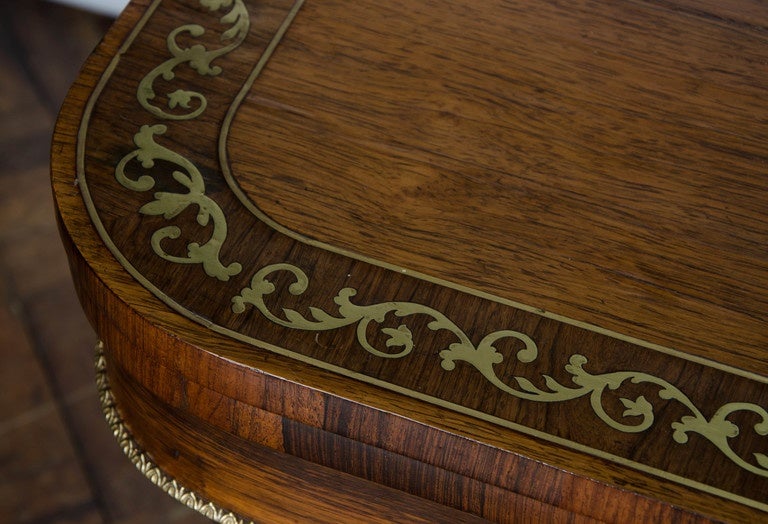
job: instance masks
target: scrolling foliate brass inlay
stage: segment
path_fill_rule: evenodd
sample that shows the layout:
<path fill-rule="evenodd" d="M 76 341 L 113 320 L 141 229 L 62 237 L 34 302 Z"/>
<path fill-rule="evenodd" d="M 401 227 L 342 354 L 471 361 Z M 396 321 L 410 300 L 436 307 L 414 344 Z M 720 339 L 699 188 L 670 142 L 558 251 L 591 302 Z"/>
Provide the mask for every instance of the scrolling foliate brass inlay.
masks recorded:
<path fill-rule="evenodd" d="M 170 262 L 188 264 L 200 263 L 207 274 L 224 282 L 241 271 L 241 264 L 234 262 L 226 266 L 220 262 L 219 254 L 227 234 L 227 226 L 225 216 L 219 205 L 205 194 L 205 185 L 202 175 L 192 162 L 180 155 L 158 144 L 155 140 L 155 136 L 164 134 L 167 128 L 163 125 L 145 126 L 133 137 L 137 149 L 124 157 L 119 163 L 115 171 L 115 175 L 120 184 L 129 189 L 142 192 L 150 190 L 155 184 L 155 179 L 148 175 L 143 175 L 135 179 L 126 176 L 126 167 L 134 161 L 139 162 L 146 170 L 154 167 L 156 162 L 161 161 L 170 163 L 182 169 L 173 171 L 171 176 L 180 184 L 187 188 L 187 193 L 158 192 L 154 194 L 155 200 L 142 206 L 138 212 L 147 215 L 161 215 L 166 219 L 171 219 L 177 216 L 189 206 L 197 206 L 197 221 L 200 226 L 207 226 L 209 222 L 213 222 L 213 232 L 210 239 L 202 245 L 197 242 L 188 243 L 188 257 L 181 257 L 169 254 L 162 247 L 163 240 L 180 238 L 181 230 L 178 226 L 169 226 L 159 229 L 152 235 L 151 242 L 154 252 Z"/>
<path fill-rule="evenodd" d="M 757 475 L 768 477 L 768 455 L 753 452 L 757 465 L 747 462 L 734 452 L 728 440 L 739 435 L 739 428 L 726 417 L 738 411 L 752 412 L 761 419 L 753 428 L 758 435 L 768 435 L 768 411 L 755 404 L 738 402 L 726 403 L 708 420 L 682 391 L 665 380 L 642 372 L 624 371 L 594 375 L 583 369 L 588 360 L 583 355 L 573 354 L 565 368 L 577 388 L 564 386 L 548 375 L 542 375 L 547 389 L 538 388 L 529 378 L 514 376 L 517 388 L 505 383 L 496 373 L 493 367 L 504 360 L 493 344 L 504 338 L 514 338 L 523 342 L 525 347 L 515 354 L 519 362 L 530 363 L 538 357 L 537 344 L 526 334 L 508 329 L 487 334 L 476 347 L 465 332 L 442 313 L 426 305 L 409 302 L 389 302 L 363 306 L 351 302 L 358 291 L 352 288 L 342 288 L 333 300 L 338 307 L 338 317 L 316 307 L 308 307 L 312 319 L 308 319 L 294 309 L 282 308 L 283 318 L 273 313 L 264 301 L 264 297 L 275 292 L 277 288 L 268 277 L 280 271 L 290 272 L 296 280 L 287 288 L 293 296 L 302 295 L 309 287 L 309 277 L 297 266 L 282 263 L 265 267 L 255 273 L 249 286 L 232 299 L 234 313 L 243 313 L 249 303 L 271 321 L 287 328 L 312 331 L 328 331 L 357 323 L 357 340 L 366 351 L 381 358 L 402 358 L 411 353 L 415 346 L 411 331 L 404 322 L 396 328 L 381 328 L 382 333 L 387 336 L 386 347 L 403 348 L 398 352 L 390 353 L 374 348 L 368 340 L 367 329 L 371 322 L 382 323 L 390 313 L 400 318 L 423 314 L 433 319 L 426 325 L 431 331 L 449 330 L 459 341 L 439 352 L 442 368 L 448 371 L 455 369 L 457 361 L 463 361 L 474 367 L 494 386 L 519 399 L 538 402 L 562 402 L 589 396 L 590 404 L 597 417 L 613 429 L 628 433 L 638 433 L 649 429 L 654 423 L 654 407 L 642 394 L 635 399 L 619 398 L 624 407 L 623 417 L 641 417 L 638 424 L 626 424 L 612 418 L 603 407 L 603 397 L 606 391 L 616 391 L 626 382 L 654 385 L 659 388 L 658 397 L 666 401 L 676 400 L 693 413 L 672 424 L 674 440 L 682 445 L 688 442 L 688 433 L 697 433 L 708 440 L 737 465 Z"/>
<path fill-rule="evenodd" d="M 213 222 L 213 233 L 206 243 L 190 242 L 187 246 L 187 257 L 170 254 L 162 247 L 163 240 L 180 238 L 182 231 L 178 226 L 168 226 L 155 231 L 150 240 L 155 254 L 168 261 L 183 264 L 200 264 L 209 276 L 225 281 L 241 271 L 241 265 L 235 261 L 225 266 L 220 260 L 220 252 L 227 235 L 226 217 L 217 203 L 205 194 L 205 183 L 197 167 L 186 158 L 157 143 L 155 137 L 168 131 L 165 125 L 144 125 L 133 138 L 137 149 L 122 158 L 115 170 L 115 177 L 121 185 L 134 191 L 149 191 L 155 184 L 155 179 L 148 175 L 133 179 L 126 175 L 126 167 L 135 159 L 146 169 L 153 168 L 157 161 L 166 161 L 184 170 L 172 170 L 171 177 L 187 189 L 187 193 L 158 192 L 154 194 L 155 200 L 142 206 L 138 212 L 147 215 L 159 215 L 170 221 L 191 205 L 198 206 L 197 222 L 202 228 Z M 167 47 L 173 57 L 155 68 L 140 81 L 137 96 L 142 107 L 157 117 L 170 120 L 188 120 L 201 116 L 207 105 L 207 98 L 197 91 L 179 89 L 168 94 L 168 106 L 171 110 L 181 108 L 190 111 L 183 113 L 170 113 L 150 103 L 155 98 L 154 83 L 160 77 L 167 81 L 175 79 L 175 68 L 185 63 L 201 76 L 216 76 L 222 72 L 221 67 L 211 64 L 214 60 L 239 47 L 246 38 L 251 23 L 248 12 L 242 0 L 199 0 L 200 5 L 214 12 L 230 6 L 231 10 L 220 19 L 221 23 L 231 25 L 219 38 L 230 43 L 218 49 L 210 50 L 200 43 L 182 49 L 177 40 L 180 34 L 187 33 L 193 37 L 201 37 L 206 29 L 197 24 L 185 24 L 174 29 L 167 37 Z M 194 100 L 197 106 L 193 110 Z"/>
<path fill-rule="evenodd" d="M 270 274 L 280 271 L 287 271 L 293 274 L 297 281 L 289 287 L 290 294 L 299 295 L 308 289 L 309 280 L 306 274 L 299 268 L 288 264 L 277 264 L 260 269 L 251 280 L 251 286 L 244 289 L 240 295 L 233 298 L 233 312 L 240 313 L 244 312 L 247 304 L 252 304 L 271 321 L 288 328 L 315 331 L 326 331 L 357 323 L 357 339 L 364 349 L 374 355 L 384 358 L 400 358 L 409 354 L 414 346 L 412 331 L 403 323 L 397 328 L 382 328 L 383 334 L 389 337 L 386 343 L 387 348 L 400 346 L 402 350 L 396 353 L 388 353 L 374 348 L 367 339 L 367 328 L 371 322 L 382 323 L 389 312 L 400 318 L 418 314 L 429 315 L 433 320 L 427 325 L 432 331 L 447 330 L 453 333 L 461 342 L 451 345 L 451 350 L 459 352 L 464 348 L 477 352 L 485 359 L 493 361 L 499 356 L 492 344 L 502 338 L 509 337 L 524 341 L 525 347 L 517 353 L 517 358 L 522 362 L 530 362 L 537 357 L 537 347 L 533 340 L 525 334 L 514 331 L 501 331 L 488 336 L 476 347 L 459 327 L 439 311 L 424 305 L 406 302 L 390 302 L 368 306 L 353 304 L 350 299 L 358 292 L 352 288 L 343 288 L 333 300 L 339 307 L 339 317 L 332 316 L 320 309 L 313 307 L 309 308 L 314 320 L 308 320 L 296 311 L 289 309 L 282 309 L 287 320 L 281 319 L 270 311 L 264 302 L 263 297 L 275 292 L 275 286 L 267 278 Z"/>
<path fill-rule="evenodd" d="M 205 111 L 207 100 L 205 96 L 197 91 L 178 89 L 167 94 L 168 99 L 167 104 L 170 110 L 181 108 L 189 112 L 177 113 L 169 112 L 152 103 L 156 96 L 154 82 L 161 77 L 168 82 L 176 77 L 174 70 L 180 65 L 186 63 L 200 75 L 214 76 L 220 74 L 222 70 L 219 66 L 212 65 L 213 60 L 228 53 L 238 47 L 244 41 L 250 26 L 250 19 L 246 8 L 242 0 L 199 0 L 200 5 L 214 11 L 231 6 L 230 11 L 221 18 L 221 23 L 232 26 L 220 36 L 222 41 L 230 41 L 230 43 L 218 49 L 210 50 L 200 43 L 187 47 L 181 47 L 176 39 L 185 32 L 192 37 L 201 37 L 205 32 L 205 28 L 197 24 L 186 24 L 175 29 L 167 36 L 167 47 L 173 57 L 152 70 L 140 83 L 137 95 L 142 107 L 157 117 L 175 120 L 183 120 L 196 118 Z"/>

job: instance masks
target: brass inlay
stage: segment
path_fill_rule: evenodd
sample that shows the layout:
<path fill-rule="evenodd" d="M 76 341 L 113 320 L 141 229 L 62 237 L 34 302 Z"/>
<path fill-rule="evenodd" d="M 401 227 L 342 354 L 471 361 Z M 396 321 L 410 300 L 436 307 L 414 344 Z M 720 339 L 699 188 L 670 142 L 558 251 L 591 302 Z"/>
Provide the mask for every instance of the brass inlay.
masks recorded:
<path fill-rule="evenodd" d="M 338 305 L 338 317 L 316 307 L 308 307 L 313 319 L 308 319 L 293 309 L 281 308 L 284 319 L 274 314 L 265 303 L 264 297 L 275 292 L 276 287 L 267 277 L 279 271 L 291 272 L 296 281 L 287 288 L 294 297 L 308 290 L 309 280 L 304 270 L 289 264 L 274 264 L 256 271 L 249 286 L 232 299 L 234 313 L 244 313 L 247 304 L 253 305 L 269 320 L 287 328 L 312 331 L 327 331 L 357 323 L 357 340 L 366 351 L 381 358 L 403 358 L 415 348 L 411 330 L 403 323 L 396 328 L 381 328 L 382 333 L 388 337 L 385 346 L 403 348 L 393 354 L 375 348 L 368 342 L 367 329 L 371 322 L 382 323 L 390 312 L 399 318 L 415 315 L 426 315 L 434 319 L 426 325 L 431 331 L 448 330 L 460 341 L 439 352 L 442 368 L 449 372 L 456 368 L 456 361 L 463 361 L 474 367 L 494 386 L 516 398 L 539 402 L 561 402 L 589 396 L 591 407 L 600 420 L 615 430 L 628 433 L 640 433 L 650 428 L 654 421 L 654 407 L 642 394 L 634 399 L 618 398 L 625 408 L 622 417 L 641 417 L 637 424 L 626 424 L 612 418 L 603 408 L 603 397 L 606 391 L 616 391 L 627 381 L 636 384 L 651 384 L 659 387 L 658 396 L 664 400 L 677 400 L 693 413 L 672 424 L 674 440 L 682 445 L 688 442 L 688 433 L 697 433 L 708 440 L 737 465 L 757 475 L 768 477 L 768 455 L 753 453 L 757 466 L 744 460 L 733 451 L 728 440 L 739 435 L 739 428 L 726 418 L 736 411 L 748 411 L 758 415 L 761 421 L 754 425 L 755 433 L 768 436 L 768 412 L 757 404 L 734 402 L 725 404 L 708 420 L 685 394 L 669 382 L 646 373 L 631 371 L 622 371 L 594 375 L 583 369 L 588 359 L 582 355 L 572 354 L 565 368 L 578 388 L 564 386 L 548 375 L 542 375 L 547 389 L 541 389 L 526 377 L 514 376 L 518 388 L 508 385 L 494 372 L 494 366 L 501 363 L 504 357 L 493 345 L 502 338 L 514 338 L 523 342 L 525 347 L 515 354 L 519 362 L 530 363 L 538 357 L 537 344 L 526 334 L 508 329 L 487 334 L 476 347 L 465 333 L 442 313 L 426 305 L 409 302 L 391 302 L 362 306 L 350 302 L 358 291 L 352 288 L 342 288 L 333 300 Z"/>
<path fill-rule="evenodd" d="M 209 240 L 203 244 L 192 242 L 187 245 L 187 257 L 182 257 L 169 254 L 162 247 L 163 240 L 180 238 L 182 230 L 176 226 L 166 226 L 156 231 L 151 238 L 151 244 L 155 253 L 170 262 L 185 264 L 201 263 L 205 273 L 224 282 L 241 271 L 241 264 L 234 262 L 224 267 L 220 260 L 219 254 L 227 235 L 227 225 L 225 216 L 219 205 L 205 194 L 205 184 L 202 176 L 194 164 L 186 158 L 158 144 L 155 140 L 155 136 L 164 134 L 167 129 L 164 125 L 144 125 L 133 138 L 137 149 L 125 156 L 116 167 L 115 176 L 121 185 L 134 191 L 149 191 L 155 184 L 155 179 L 148 175 L 143 175 L 135 179 L 127 177 L 125 169 L 134 159 L 147 169 L 154 167 L 156 161 L 170 162 L 184 170 L 173 170 L 171 177 L 189 190 L 185 193 L 158 192 L 154 194 L 154 200 L 142 206 L 138 212 L 147 215 L 162 215 L 167 221 L 177 216 L 189 206 L 194 205 L 198 207 L 197 218 L 198 224 L 203 227 L 213 222 L 213 232 Z"/>
<path fill-rule="evenodd" d="M 378 350 L 369 343 L 367 336 L 367 327 L 372 322 L 382 323 L 389 312 L 400 318 L 418 314 L 429 315 L 433 320 L 427 325 L 432 331 L 447 330 L 452 332 L 461 342 L 451 345 L 451 352 L 455 351 L 457 359 L 462 351 L 474 351 L 490 362 L 501 356 L 496 353 L 492 343 L 502 338 L 511 337 L 523 341 L 526 347 L 516 355 L 521 362 L 530 362 L 537 357 L 537 347 L 533 340 L 525 334 L 513 331 L 501 331 L 488 335 L 476 348 L 462 330 L 442 313 L 428 306 L 407 302 L 389 302 L 366 306 L 362 306 L 352 303 L 350 299 L 358 292 L 351 288 L 343 288 L 333 300 L 339 307 L 339 317 L 335 317 L 318 308 L 308 308 L 315 320 L 308 320 L 296 311 L 284 308 L 283 313 L 287 320 L 282 319 L 272 313 L 264 302 L 263 297 L 274 292 L 276 287 L 266 278 L 271 274 L 280 271 L 292 272 L 296 280 L 288 289 L 292 295 L 302 295 L 308 287 L 309 279 L 301 269 L 289 264 L 274 264 L 261 269 L 252 278 L 250 287 L 244 288 L 240 294 L 232 299 L 234 313 L 241 313 L 246 309 L 245 304 L 254 305 L 268 320 L 288 328 L 315 331 L 326 331 L 357 323 L 357 340 L 366 351 L 383 358 L 400 358 L 409 354 L 414 346 L 412 331 L 403 323 L 397 328 L 383 328 L 382 333 L 388 336 L 386 347 L 402 347 L 401 351 L 393 353 Z"/>
<path fill-rule="evenodd" d="M 108 379 L 103 343 L 99 342 L 96 348 L 95 366 L 96 370 L 96 383 L 102 410 L 109 427 L 123 452 L 143 475 L 167 494 L 188 507 L 216 522 L 223 524 L 245 524 L 245 521 L 234 514 L 206 500 L 183 486 L 177 481 L 167 475 L 156 465 L 151 456 L 138 445 L 124 421 L 120 413 Z"/>
<path fill-rule="evenodd" d="M 235 262 L 225 266 L 220 261 L 219 254 L 227 235 L 226 218 L 218 204 L 206 195 L 203 177 L 191 161 L 155 142 L 154 137 L 165 133 L 167 129 L 164 125 L 145 126 L 134 136 L 134 143 L 139 148 L 124 157 L 116 167 L 115 176 L 123 186 L 135 191 L 147 191 L 154 186 L 155 180 L 146 174 L 134 180 L 126 176 L 125 170 L 128 163 L 136 158 L 144 168 L 152 168 L 157 160 L 168 161 L 182 168 L 185 172 L 176 170 L 170 175 L 187 189 L 187 193 L 157 192 L 154 201 L 142 206 L 139 212 L 146 215 L 160 215 L 171 220 L 192 204 L 198 206 L 197 223 L 204 227 L 212 220 L 214 229 L 210 239 L 202 245 L 198 242 L 189 242 L 186 257 L 169 254 L 162 247 L 163 240 L 180 238 L 182 230 L 176 226 L 167 226 L 156 231 L 151 237 L 151 245 L 157 255 L 171 262 L 186 264 L 200 263 L 208 275 L 224 281 L 241 272 L 241 265 Z M 222 42 L 230 41 L 227 45 L 211 51 L 199 43 L 186 48 L 179 46 L 176 38 L 183 33 L 188 33 L 193 37 L 201 37 L 206 29 L 198 24 L 185 24 L 174 29 L 167 37 L 167 48 L 173 57 L 156 67 L 141 80 L 136 95 L 143 108 L 159 118 L 174 120 L 194 119 L 204 112 L 208 101 L 203 94 L 192 90 L 179 89 L 168 94 L 168 107 L 172 110 L 180 107 L 188 112 L 170 113 L 152 104 L 155 97 L 154 82 L 159 76 L 169 82 L 175 78 L 175 68 L 185 62 L 201 76 L 217 76 L 223 71 L 220 66 L 212 65 L 213 61 L 239 47 L 246 38 L 250 25 L 250 17 L 242 0 L 199 0 L 200 5 L 214 11 L 231 7 L 220 19 L 221 23 L 231 25 L 220 37 Z M 193 109 L 193 99 L 197 107 Z"/>
<path fill-rule="evenodd" d="M 402 317 L 423 313 L 435 319 L 427 325 L 432 331 L 449 330 L 459 340 L 439 353 L 444 370 L 453 370 L 459 360 L 474 366 L 493 386 L 520 399 L 539 402 L 561 402 L 587 396 L 596 415 L 612 429 L 633 433 L 645 431 L 654 424 L 653 405 L 641 395 L 635 399 L 619 398 L 625 408 L 622 417 L 640 417 L 638 424 L 625 424 L 610 417 L 601 406 L 604 393 L 619 389 L 626 382 L 659 386 L 658 397 L 679 402 L 692 413 L 672 424 L 674 441 L 685 444 L 691 432 L 705 437 L 738 466 L 759 476 L 768 477 L 768 455 L 752 453 L 757 466 L 741 458 L 731 449 L 727 440 L 738 435 L 740 429 L 726 418 L 737 411 L 751 411 L 762 420 L 753 426 L 758 435 L 768 435 L 768 411 L 753 403 L 727 402 L 708 420 L 684 393 L 665 380 L 642 372 L 622 371 L 593 375 L 585 370 L 586 357 L 574 353 L 565 367 L 576 387 L 565 386 L 544 374 L 545 390 L 524 377 L 514 377 L 516 388 L 502 381 L 493 370 L 504 358 L 493 345 L 502 338 L 516 338 L 526 346 L 516 354 L 521 363 L 537 359 L 537 344 L 526 334 L 508 329 L 489 334 L 475 347 L 464 332 L 442 313 L 426 305 L 407 302 L 388 302 L 363 306 L 350 302 L 357 290 L 344 287 L 333 300 L 340 307 L 336 317 L 318 308 L 310 308 L 311 320 L 292 309 L 283 309 L 284 319 L 269 310 L 262 299 L 276 289 L 266 277 L 277 271 L 289 271 L 297 280 L 288 290 L 295 295 L 303 294 L 310 282 L 303 270 L 290 264 L 275 264 L 257 270 L 249 286 L 233 299 L 233 312 L 242 313 L 251 304 L 268 320 L 292 330 L 326 331 L 357 323 L 357 340 L 366 351 L 383 358 L 403 358 L 415 348 L 411 332 L 405 323 L 396 328 L 382 328 L 387 348 L 402 348 L 395 353 L 373 348 L 366 336 L 366 327 L 389 313 Z M 225 281 L 243 269 L 236 261 L 224 267 L 218 257 L 226 236 L 226 219 L 220 207 L 206 195 L 202 176 L 191 161 L 156 143 L 153 138 L 168 131 L 164 125 L 143 126 L 133 138 L 137 149 L 122 159 L 114 172 L 120 184 L 134 191 L 149 191 L 156 181 L 146 174 L 135 179 L 126 176 L 125 167 L 134 159 L 149 170 L 157 159 L 171 162 L 184 170 L 171 173 L 174 179 L 188 189 L 188 193 L 155 193 L 155 200 L 141 207 L 139 213 L 173 218 L 190 205 L 198 206 L 198 224 L 214 223 L 214 233 L 206 244 L 188 243 L 188 257 L 169 255 L 160 244 L 165 239 L 178 237 L 182 231 L 173 225 L 159 230 L 151 237 L 154 252 L 172 263 L 201 263 L 207 274 Z M 135 278 L 176 311 L 223 334 L 329 370 L 544 439 L 767 511 L 768 505 L 734 493 L 549 434 L 454 403 L 364 375 L 247 336 L 199 317 L 149 282 L 115 246 L 96 213 L 83 171 L 85 132 L 95 102 L 120 59 L 118 53 L 89 101 L 78 141 L 78 175 L 88 209 L 97 228 L 108 247 Z M 174 68 L 186 61 L 201 75 L 214 76 L 222 71 L 210 62 L 242 44 L 248 29 L 248 14 L 242 0 L 199 0 L 200 4 L 213 10 L 232 6 L 232 10 L 220 20 L 233 26 L 222 35 L 222 40 L 235 39 L 229 45 L 211 52 L 200 44 L 182 50 L 175 41 L 180 33 L 202 36 L 202 27 L 191 23 L 174 29 L 167 38 L 171 58 L 150 72 L 141 82 L 137 95 L 141 105 L 156 117 L 168 120 L 192 120 L 204 112 L 207 101 L 201 93 L 179 89 L 167 95 L 169 109 L 187 109 L 188 113 L 170 113 L 149 103 L 156 96 L 152 87 L 156 78 L 174 79 Z M 622 340 L 764 383 L 766 378 L 572 320 L 411 271 L 412 276 Z M 304 1 L 297 1 L 230 108 L 219 141 L 221 159 L 226 159 L 225 143 L 231 118 Z M 269 226 L 307 244 L 390 269 L 400 269 L 308 239 L 275 223 L 252 205 L 233 182 L 225 161 L 222 168 L 232 190 L 249 210 Z M 120 52 L 130 44 L 159 4 L 155 0 Z"/>
<path fill-rule="evenodd" d="M 212 64 L 213 60 L 228 53 L 238 47 L 246 38 L 250 25 L 249 14 L 242 0 L 199 0 L 200 5 L 214 12 L 227 7 L 233 8 L 220 19 L 221 23 L 231 25 L 230 29 L 222 33 L 221 41 L 232 41 L 223 47 L 210 51 L 201 43 L 183 49 L 176 40 L 179 35 L 186 33 L 193 37 L 201 37 L 205 32 L 205 28 L 197 24 L 186 24 L 175 29 L 167 36 L 167 47 L 173 57 L 158 66 L 142 79 L 137 94 L 138 99 L 143 108 L 159 118 L 175 120 L 193 119 L 203 113 L 207 105 L 207 98 L 199 92 L 183 89 L 179 89 L 167 94 L 168 109 L 172 110 L 180 108 L 186 112 L 169 112 L 151 103 L 156 97 L 154 83 L 160 77 L 167 81 L 175 79 L 174 69 L 185 62 L 200 75 L 215 76 L 221 73 L 222 69 L 218 66 Z"/>

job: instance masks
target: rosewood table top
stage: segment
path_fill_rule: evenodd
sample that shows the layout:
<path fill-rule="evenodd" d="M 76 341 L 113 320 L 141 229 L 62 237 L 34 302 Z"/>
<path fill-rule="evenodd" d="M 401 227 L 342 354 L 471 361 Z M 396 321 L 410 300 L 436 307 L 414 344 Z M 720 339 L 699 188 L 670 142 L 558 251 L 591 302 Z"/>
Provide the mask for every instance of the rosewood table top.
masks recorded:
<path fill-rule="evenodd" d="M 103 341 L 100 363 L 107 409 L 118 421 L 125 448 L 166 490 L 192 498 L 218 519 L 339 521 L 580 520 L 760 520 L 768 517 L 768 9 L 749 0 L 695 0 L 596 2 L 333 0 L 138 0 L 130 4 L 89 60 L 62 109 L 51 152 L 53 185 L 62 234 L 82 304 Z"/>

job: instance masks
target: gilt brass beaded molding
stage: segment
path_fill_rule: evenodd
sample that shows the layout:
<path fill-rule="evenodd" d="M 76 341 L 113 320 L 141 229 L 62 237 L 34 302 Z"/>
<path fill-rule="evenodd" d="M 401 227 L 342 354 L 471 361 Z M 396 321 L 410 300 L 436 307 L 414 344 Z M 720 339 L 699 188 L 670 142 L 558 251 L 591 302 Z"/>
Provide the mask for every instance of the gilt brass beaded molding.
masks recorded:
<path fill-rule="evenodd" d="M 418 343 L 405 320 L 395 328 L 379 328 L 386 339 L 384 348 L 377 348 L 368 340 L 368 326 L 382 323 L 388 315 L 401 319 L 422 315 L 432 318 L 427 326 L 432 332 L 448 331 L 458 340 L 437 353 L 443 371 L 452 372 L 460 361 L 480 373 L 491 386 L 523 402 L 560 403 L 587 397 L 595 416 L 609 428 L 624 433 L 642 433 L 655 425 L 654 405 L 643 394 L 634 398 L 617 397 L 624 408 L 620 421 L 604 409 L 604 397 L 627 384 L 654 386 L 658 400 L 680 403 L 689 413 L 672 424 L 671 438 L 678 444 L 687 444 L 691 433 L 705 438 L 739 468 L 761 477 L 768 477 L 768 455 L 754 451 L 749 461 L 735 452 L 729 443 L 741 429 L 727 418 L 737 412 L 750 412 L 758 417 L 752 428 L 757 435 L 768 436 L 768 410 L 751 402 L 725 402 L 708 418 L 681 389 L 666 380 L 641 371 L 623 370 L 594 374 L 587 371 L 588 358 L 577 352 L 570 353 L 563 368 L 570 376 L 571 386 L 545 374 L 532 379 L 519 375 L 513 376 L 514 384 L 499 377 L 495 369 L 505 358 L 494 345 L 502 339 L 512 339 L 524 346 L 514 354 L 521 364 L 536 361 L 540 351 L 532 336 L 514 329 L 497 330 L 485 335 L 476 345 L 467 334 L 468 326 L 461 327 L 442 312 L 426 304 L 403 301 L 357 304 L 351 299 L 361 291 L 350 287 L 341 288 L 333 299 L 338 309 L 334 315 L 318 307 L 307 306 L 309 317 L 287 306 L 276 312 L 263 300 L 278 290 L 270 277 L 280 272 L 287 272 L 295 278 L 288 290 L 292 296 L 301 296 L 309 287 L 310 279 L 301 267 L 287 262 L 256 268 L 248 286 L 231 298 L 231 312 L 238 316 L 253 308 L 271 323 L 289 330 L 323 332 L 356 325 L 356 344 L 370 354 L 383 359 L 402 359 L 411 354 Z M 224 283 L 243 271 L 244 261 L 221 261 L 221 252 L 227 241 L 227 218 L 221 206 L 206 191 L 204 178 L 193 162 L 168 148 L 163 140 L 168 132 L 167 121 L 191 121 L 203 114 L 208 106 L 204 93 L 181 88 L 166 94 L 167 107 L 156 106 L 155 79 L 174 80 L 174 69 L 185 62 L 202 76 L 217 76 L 225 71 L 213 61 L 240 47 L 249 30 L 249 16 L 243 0 L 199 0 L 200 5 L 214 11 L 230 8 L 220 20 L 232 26 L 221 37 L 224 46 L 212 51 L 199 44 L 184 49 L 177 42 L 178 35 L 200 36 L 205 30 L 195 23 L 178 26 L 167 37 L 168 50 L 172 57 L 142 78 L 137 93 L 139 104 L 159 121 L 141 126 L 134 135 L 135 149 L 123 157 L 115 167 L 114 178 L 127 190 L 146 193 L 157 184 L 153 176 L 137 174 L 137 168 L 151 169 L 159 162 L 175 166 L 168 175 L 187 190 L 182 193 L 163 191 L 154 194 L 154 199 L 137 210 L 139 214 L 174 220 L 186 209 L 196 209 L 197 225 L 213 230 L 206 242 L 188 241 L 186 257 L 170 254 L 163 247 L 164 240 L 181 238 L 183 230 L 174 224 L 154 231 L 150 246 L 157 256 L 172 264 L 199 264 L 206 275 Z M 581 444 L 557 437 L 431 396 L 404 389 L 283 348 L 265 344 L 275 352 L 467 414 L 687 485 L 768 511 L 768 504 L 738 495 Z M 145 279 L 115 246 L 106 233 L 88 196 L 86 179 L 81 173 L 85 199 L 98 230 L 117 258 L 146 287 L 175 310 L 196 321 L 201 319 Z M 297 2 L 230 110 L 231 116 L 303 2 Z M 221 325 L 208 324 L 212 330 L 252 344 L 256 340 Z M 736 374 L 733 370 L 658 347 L 651 348 Z M 245 206 L 270 227 L 286 232 L 242 200 L 242 195 L 235 191 Z M 460 290 L 446 282 L 421 275 L 414 276 Z M 361 260 L 391 269 L 388 265 L 357 257 Z M 304 243 L 300 234 L 285 233 Z M 534 311 L 518 304 L 512 306 Z M 336 250 L 345 256 L 356 256 Z"/>
<path fill-rule="evenodd" d="M 103 343 L 99 342 L 96 347 L 95 358 L 96 383 L 101 407 L 107 423 L 119 446 L 132 463 L 143 475 L 164 492 L 186 506 L 200 513 L 215 522 L 223 524 L 244 524 L 251 521 L 245 521 L 233 513 L 217 506 L 183 486 L 177 481 L 166 474 L 156 465 L 151 456 L 138 445 L 122 417 L 111 389 L 109 381 Z"/>

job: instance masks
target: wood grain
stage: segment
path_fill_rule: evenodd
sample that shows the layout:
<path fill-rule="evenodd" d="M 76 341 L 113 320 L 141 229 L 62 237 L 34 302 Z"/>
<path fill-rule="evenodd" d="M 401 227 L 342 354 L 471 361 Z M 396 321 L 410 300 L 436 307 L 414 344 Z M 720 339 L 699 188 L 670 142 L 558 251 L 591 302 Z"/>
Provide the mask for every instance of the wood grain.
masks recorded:
<path fill-rule="evenodd" d="M 110 373 L 129 426 L 162 467 L 216 502 L 255 518 L 312 516 L 309 501 L 286 507 L 289 496 L 320 489 L 323 502 L 351 520 L 361 516 L 349 489 L 392 497 L 392 518 L 458 519 L 453 512 L 499 521 L 529 518 L 691 521 L 706 518 L 748 521 L 764 517 L 766 479 L 743 468 L 713 445 L 718 409 L 737 401 L 756 410 L 728 417 L 742 432 L 727 443 L 747 462 L 766 445 L 752 427 L 768 393 L 765 376 L 766 203 L 762 172 L 764 69 L 754 69 L 768 50 L 757 27 L 738 20 L 739 2 L 709 11 L 706 5 L 634 2 L 614 5 L 493 2 L 413 6 L 395 3 L 306 2 L 254 84 L 249 77 L 293 5 L 290 1 L 248 2 L 250 27 L 240 46 L 215 59 L 222 72 L 206 76 L 183 66 L 155 86 L 164 94 L 182 86 L 204 93 L 208 103 L 200 115 L 184 119 L 185 107 L 172 104 L 180 120 L 155 114 L 136 103 L 141 79 L 170 56 L 165 40 L 183 19 L 199 21 L 210 31 L 181 38 L 216 49 L 228 25 L 193 2 L 155 4 L 132 5 L 87 64 L 62 111 L 54 141 L 53 178 L 63 237 L 84 309 L 107 346 Z M 231 272 L 224 276 L 161 254 L 151 237 L 170 223 L 180 226 L 180 238 L 161 241 L 164 251 L 183 258 L 187 244 L 207 247 L 224 219 L 228 228 L 216 255 Z M 446 347 L 456 352 L 456 335 L 476 354 L 491 333 L 509 338 L 510 330 L 522 336 L 500 343 L 491 373 L 516 391 L 494 386 L 478 365 L 446 366 Z M 580 383 L 572 366 L 584 354 L 589 377 L 624 376 L 570 402 L 527 402 L 521 393 Z M 408 304 L 419 312 L 381 315 L 379 336 L 352 321 L 335 328 L 297 328 L 304 320 L 390 304 Z M 223 213 L 205 223 L 193 205 L 151 214 L 165 195 L 184 195 L 184 177 L 170 175 L 173 163 L 199 173 L 209 211 Z M 272 317 L 254 307 L 232 308 L 257 271 L 275 265 L 265 307 L 284 312 Z M 386 332 L 404 334 L 397 318 L 414 316 L 404 323 L 413 346 L 405 358 L 385 358 L 361 342 L 389 348 Z M 133 162 L 152 130 L 157 143 L 193 166 L 170 160 Z M 648 397 L 654 418 L 647 429 L 614 431 L 605 421 L 639 417 Z M 114 173 L 122 158 L 131 162 L 128 178 L 151 175 L 155 187 L 129 191 Z M 701 409 L 701 428 L 685 442 L 671 430 Z M 539 346 L 536 360 L 514 359 L 524 334 Z M 308 290 L 297 294 L 288 267 L 307 272 Z M 318 466 L 324 479 L 297 486 L 295 479 Z M 242 478 L 267 487 L 272 503 L 245 487 Z M 344 287 L 358 292 L 348 309 L 339 310 Z M 174 460 L 182 446 L 193 458 Z M 614 399 L 602 393 L 620 388 Z"/>
<path fill-rule="evenodd" d="M 534 9 L 508 2 L 486 2 L 471 6 L 446 6 L 439 14 L 397 3 L 361 2 L 342 10 L 328 2 L 309 3 L 237 114 L 227 145 L 234 174 L 254 203 L 277 222 L 304 235 L 377 259 L 690 353 L 765 374 L 768 238 L 764 224 L 768 203 L 763 143 L 768 135 L 768 117 L 764 105 L 767 81 L 765 36 L 753 27 L 646 3 L 539 5 Z"/>

